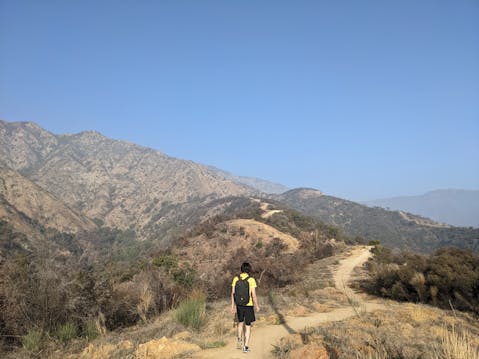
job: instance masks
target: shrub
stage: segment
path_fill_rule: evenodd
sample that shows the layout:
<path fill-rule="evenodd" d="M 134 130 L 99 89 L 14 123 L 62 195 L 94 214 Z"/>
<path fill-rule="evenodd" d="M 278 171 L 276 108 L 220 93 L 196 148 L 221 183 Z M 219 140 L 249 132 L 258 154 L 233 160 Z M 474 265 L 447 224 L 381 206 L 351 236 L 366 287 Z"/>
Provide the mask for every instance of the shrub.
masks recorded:
<path fill-rule="evenodd" d="M 199 329 L 204 323 L 206 315 L 206 305 L 205 307 L 206 298 L 205 294 L 198 291 L 194 291 L 190 297 L 184 301 L 180 303 L 175 311 L 174 315 L 176 320 L 185 326 L 190 327 L 194 329 Z"/>
<path fill-rule="evenodd" d="M 29 330 L 27 334 L 23 336 L 22 340 L 22 344 L 24 348 L 28 351 L 33 352 L 37 352 L 41 349 L 42 345 L 43 333 L 40 329 L 34 328 Z"/>
<path fill-rule="evenodd" d="M 439 250 L 431 256 L 424 256 L 406 252 L 396 254 L 378 245 L 376 248 L 374 260 L 368 264 L 371 277 L 362 287 L 371 293 L 398 300 L 417 301 L 424 303 L 436 305 L 443 308 L 450 308 L 451 304 L 458 309 L 479 313 L 479 306 L 476 301 L 479 294 L 479 257 L 470 251 L 452 248 L 444 248 Z"/>
<path fill-rule="evenodd" d="M 90 319 L 84 323 L 83 331 L 82 335 L 88 339 L 88 340 L 92 340 L 96 339 L 99 335 L 100 334 L 98 329 L 97 324 L 95 321 Z"/>
<path fill-rule="evenodd" d="M 71 340 L 77 336 L 77 327 L 74 323 L 70 322 L 67 323 L 59 327 L 57 331 L 57 338 L 62 342 L 67 342 Z"/>
<path fill-rule="evenodd" d="M 163 267 L 167 269 L 168 270 L 172 268 L 177 267 L 178 263 L 178 260 L 172 255 L 162 255 L 157 257 L 156 257 L 152 260 L 152 264 L 158 267 Z"/>
<path fill-rule="evenodd" d="M 196 275 L 195 271 L 191 267 L 187 266 L 184 268 L 178 268 L 173 271 L 172 275 L 175 282 L 187 289 L 191 288 L 194 282 Z"/>

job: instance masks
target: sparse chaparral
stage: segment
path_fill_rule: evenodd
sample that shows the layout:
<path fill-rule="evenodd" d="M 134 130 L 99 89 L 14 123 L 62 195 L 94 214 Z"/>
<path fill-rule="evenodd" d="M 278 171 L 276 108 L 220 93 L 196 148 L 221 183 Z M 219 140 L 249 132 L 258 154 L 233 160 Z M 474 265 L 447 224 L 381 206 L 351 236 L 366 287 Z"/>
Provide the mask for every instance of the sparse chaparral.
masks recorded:
<path fill-rule="evenodd" d="M 263 1 L 0 0 L 0 359 L 479 359 L 479 0 Z"/>
<path fill-rule="evenodd" d="M 0 132 L 4 137 L 0 150 L 5 160 L 0 169 L 0 290 L 2 354 L 7 359 L 38 357 L 57 359 L 235 358 L 247 355 L 252 358 L 333 358 L 476 359 L 479 333 L 477 314 L 479 229 L 445 226 L 411 214 L 368 207 L 306 188 L 294 189 L 281 194 L 268 194 L 221 176 L 209 168 L 128 143 L 111 140 L 95 132 L 57 136 L 33 124 L 0 122 Z M 254 264 L 261 309 L 253 326 L 249 353 L 235 350 L 235 324 L 227 307 L 232 278 L 238 274 L 238 263 L 246 260 Z M 402 252 L 397 248 L 415 249 L 426 254 Z M 435 250 L 448 244 L 461 248 Z M 384 244 L 376 239 L 384 235 Z"/>

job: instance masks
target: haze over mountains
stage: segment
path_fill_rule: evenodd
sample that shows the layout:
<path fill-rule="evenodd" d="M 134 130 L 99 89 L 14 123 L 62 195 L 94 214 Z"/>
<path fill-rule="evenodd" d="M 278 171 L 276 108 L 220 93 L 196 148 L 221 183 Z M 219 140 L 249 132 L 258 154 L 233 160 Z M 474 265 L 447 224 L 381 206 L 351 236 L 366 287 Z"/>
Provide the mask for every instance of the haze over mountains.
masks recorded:
<path fill-rule="evenodd" d="M 435 220 L 436 221 L 458 226 L 466 226 L 479 227 L 479 190 L 443 189 L 428 192 L 422 195 L 412 196 L 404 196 L 374 200 L 365 202 L 365 204 L 372 206 L 378 206 L 393 210 L 402 210 L 424 216 Z"/>
<path fill-rule="evenodd" d="M 13 123 L 0 121 L 0 184 L 0 218 L 16 231 L 28 235 L 51 228 L 64 233 L 86 232 L 106 227 L 123 231 L 133 231 L 138 240 L 167 241 L 177 237 L 195 225 L 218 216 L 229 216 L 251 205 L 252 198 L 268 199 L 281 210 L 291 208 L 324 223 L 337 227 L 350 237 L 361 237 L 363 241 L 378 240 L 389 246 L 428 252 L 447 244 L 479 250 L 479 229 L 453 228 L 413 214 L 369 207 L 353 202 L 325 195 L 315 189 L 294 189 L 278 195 L 285 187 L 255 178 L 235 176 L 218 169 L 170 157 L 158 151 L 123 141 L 112 140 L 94 131 L 57 136 L 32 123 Z M 274 213 L 272 218 L 280 222 L 281 213 Z"/>
<path fill-rule="evenodd" d="M 241 176 L 235 175 L 229 172 L 220 169 L 213 166 L 207 166 L 211 169 L 223 177 L 246 185 L 256 189 L 264 193 L 279 194 L 285 192 L 290 189 L 286 186 L 259 178 L 255 177 Z"/>
<path fill-rule="evenodd" d="M 340 228 L 348 235 L 354 237 L 358 236 L 368 241 L 373 240 L 378 241 L 387 246 L 393 248 L 409 249 L 419 252 L 431 252 L 440 247 L 451 246 L 466 247 L 479 251 L 479 229 L 456 227 L 452 227 L 446 224 L 438 223 L 423 217 L 402 211 L 391 211 L 378 207 L 370 207 L 354 202 L 331 196 L 326 195 L 317 190 L 304 188 L 291 190 L 279 195 L 272 195 L 271 198 L 291 208 L 321 221 Z"/>

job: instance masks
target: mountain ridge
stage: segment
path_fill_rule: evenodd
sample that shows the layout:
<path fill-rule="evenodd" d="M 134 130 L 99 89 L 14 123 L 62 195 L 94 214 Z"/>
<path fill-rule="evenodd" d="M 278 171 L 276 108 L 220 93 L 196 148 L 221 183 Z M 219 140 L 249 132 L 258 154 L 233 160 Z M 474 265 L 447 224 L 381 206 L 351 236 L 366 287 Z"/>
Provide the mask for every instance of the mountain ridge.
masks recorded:
<path fill-rule="evenodd" d="M 0 164 L 16 171 L 41 188 L 63 202 L 67 207 L 93 221 L 97 226 L 113 228 L 123 231 L 133 230 L 139 239 L 166 241 L 177 237 L 185 230 L 208 219 L 222 214 L 235 199 L 257 197 L 268 198 L 322 222 L 342 229 L 347 236 L 360 237 L 364 240 L 378 240 L 389 246 L 424 251 L 432 251 L 440 246 L 451 245 L 479 250 L 479 236 L 477 231 L 463 228 L 453 228 L 410 213 L 368 207 L 358 203 L 330 196 L 311 188 L 297 188 L 278 194 L 266 194 L 246 185 L 226 178 L 210 168 L 191 161 L 173 158 L 159 151 L 127 142 L 110 139 L 95 131 L 85 131 L 75 134 L 55 135 L 32 123 L 10 123 L 0 120 Z"/>
<path fill-rule="evenodd" d="M 14 123 L 0 121 L 0 163 L 18 172 L 45 190 L 60 198 L 68 206 L 93 220 L 98 220 L 108 226 L 123 229 L 134 227 L 142 237 L 161 237 L 162 233 L 155 230 L 154 224 L 160 221 L 174 221 L 174 213 L 167 209 L 173 205 L 186 204 L 203 197 L 206 201 L 236 195 L 250 195 L 256 193 L 254 189 L 221 177 L 206 167 L 187 160 L 182 160 L 168 156 L 161 152 L 124 141 L 112 140 L 95 131 L 86 131 L 70 135 L 55 135 L 30 122 Z"/>

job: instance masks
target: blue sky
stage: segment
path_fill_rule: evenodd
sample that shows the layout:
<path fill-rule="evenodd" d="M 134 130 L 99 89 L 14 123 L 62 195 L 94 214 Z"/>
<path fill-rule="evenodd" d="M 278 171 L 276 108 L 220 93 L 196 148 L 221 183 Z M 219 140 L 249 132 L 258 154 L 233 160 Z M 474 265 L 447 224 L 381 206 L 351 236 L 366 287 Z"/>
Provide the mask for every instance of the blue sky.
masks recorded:
<path fill-rule="evenodd" d="M 55 133 L 71 133 L 94 129 L 109 137 L 126 140 L 157 149 L 169 155 L 215 166 L 237 174 L 261 177 L 293 187 L 314 187 L 332 195 L 357 200 L 416 194 L 439 188 L 479 189 L 479 2 L 458 0 L 266 1 L 175 1 L 0 0 L 0 118 L 9 121 L 32 121 Z"/>

